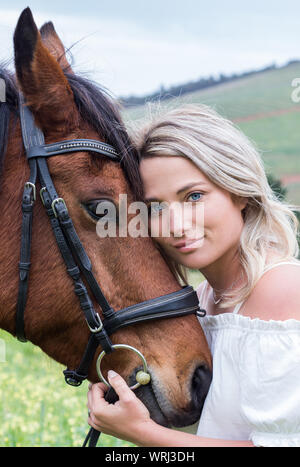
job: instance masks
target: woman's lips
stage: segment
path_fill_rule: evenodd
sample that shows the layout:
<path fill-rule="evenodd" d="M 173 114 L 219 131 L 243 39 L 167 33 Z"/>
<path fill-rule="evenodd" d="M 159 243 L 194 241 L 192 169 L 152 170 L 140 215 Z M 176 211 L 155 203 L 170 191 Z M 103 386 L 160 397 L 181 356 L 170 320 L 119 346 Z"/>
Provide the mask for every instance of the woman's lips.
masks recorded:
<path fill-rule="evenodd" d="M 186 252 L 194 250 L 200 247 L 203 243 L 204 237 L 203 237 L 199 239 L 188 240 L 179 242 L 178 243 L 173 245 L 175 248 L 181 252 Z"/>

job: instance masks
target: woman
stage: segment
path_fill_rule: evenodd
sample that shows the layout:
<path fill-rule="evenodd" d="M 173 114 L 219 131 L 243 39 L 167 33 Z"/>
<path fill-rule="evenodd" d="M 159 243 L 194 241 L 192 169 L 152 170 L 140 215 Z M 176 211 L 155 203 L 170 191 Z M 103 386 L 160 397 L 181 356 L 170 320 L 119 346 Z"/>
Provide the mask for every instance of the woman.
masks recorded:
<path fill-rule="evenodd" d="M 297 220 L 290 207 L 277 199 L 268 184 L 262 162 L 255 148 L 243 134 L 231 123 L 206 106 L 188 106 L 170 112 L 147 125 L 139 133 L 138 145 L 141 156 L 140 168 L 144 187 L 145 200 L 150 206 L 153 201 L 164 202 L 168 209 L 170 235 L 163 235 L 163 204 L 150 215 L 151 227 L 158 228 L 159 236 L 155 239 L 174 270 L 182 279 L 185 268 L 199 269 L 206 279 L 198 288 L 200 307 L 207 309 L 207 315 L 201 322 L 213 355 L 213 379 L 200 420 L 197 435 L 179 432 L 158 425 L 150 419 L 148 411 L 118 374 L 109 371 L 109 381 L 119 396 L 119 402 L 110 406 L 104 399 L 105 389 L 102 383 L 91 386 L 88 394 L 89 424 L 101 431 L 131 441 L 140 446 L 300 446 L 300 262 L 296 259 L 299 252 L 297 241 Z M 192 214 L 185 215 L 179 207 L 187 204 L 192 207 Z M 203 210 L 205 218 L 195 215 Z"/>

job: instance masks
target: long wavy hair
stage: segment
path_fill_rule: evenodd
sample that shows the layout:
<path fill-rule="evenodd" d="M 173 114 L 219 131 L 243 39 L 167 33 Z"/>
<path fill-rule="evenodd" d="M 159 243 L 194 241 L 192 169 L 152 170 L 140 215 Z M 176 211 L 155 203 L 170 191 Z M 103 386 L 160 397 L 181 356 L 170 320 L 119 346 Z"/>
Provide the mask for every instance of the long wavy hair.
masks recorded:
<path fill-rule="evenodd" d="M 134 128 L 135 142 L 141 158 L 165 156 L 177 156 L 189 158 L 211 182 L 234 195 L 247 198 L 248 202 L 242 213 L 244 221 L 244 227 L 240 238 L 239 251 L 240 262 L 246 274 L 246 284 L 240 288 L 223 294 L 224 302 L 219 306 L 226 308 L 233 306 L 247 298 L 264 271 L 269 253 L 276 257 L 276 262 L 284 260 L 297 260 L 299 249 L 297 239 L 299 223 L 294 211 L 298 211 L 300 207 L 289 205 L 278 198 L 269 185 L 261 156 L 253 143 L 230 121 L 221 116 L 213 109 L 205 105 L 185 105 L 152 117 L 139 128 Z M 163 252 L 172 270 L 185 282 L 187 277 L 185 268 L 170 258 Z"/>

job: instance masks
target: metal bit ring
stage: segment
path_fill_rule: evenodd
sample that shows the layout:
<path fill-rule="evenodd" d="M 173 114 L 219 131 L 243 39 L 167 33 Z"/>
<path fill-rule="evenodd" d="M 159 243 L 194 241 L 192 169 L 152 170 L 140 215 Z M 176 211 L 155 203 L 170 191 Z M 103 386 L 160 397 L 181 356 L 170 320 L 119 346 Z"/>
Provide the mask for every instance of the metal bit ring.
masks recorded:
<path fill-rule="evenodd" d="M 122 349 L 131 350 L 137 354 L 141 359 L 143 364 L 143 373 L 148 374 L 149 378 L 148 382 L 150 381 L 150 376 L 148 372 L 148 369 L 146 360 L 142 353 L 140 352 L 135 348 L 129 345 L 123 344 L 117 344 L 112 346 L 115 349 Z M 110 387 L 110 385 L 103 376 L 101 370 L 101 362 L 106 353 L 107 352 L 103 351 L 99 354 L 96 364 L 96 368 L 99 379 L 109 387 Z M 143 384 L 138 382 L 129 388 L 132 390 L 135 390 Z M 146 385 L 148 383 L 142 383 Z"/>

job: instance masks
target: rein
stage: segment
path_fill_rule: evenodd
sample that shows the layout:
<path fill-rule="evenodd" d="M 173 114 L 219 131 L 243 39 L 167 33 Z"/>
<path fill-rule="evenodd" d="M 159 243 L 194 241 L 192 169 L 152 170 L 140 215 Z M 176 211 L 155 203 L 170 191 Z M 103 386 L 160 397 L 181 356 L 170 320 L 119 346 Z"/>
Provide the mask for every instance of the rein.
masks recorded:
<path fill-rule="evenodd" d="M 77 296 L 88 327 L 90 331 L 90 336 L 80 363 L 76 369 L 66 369 L 63 373 L 67 384 L 78 387 L 88 376 L 89 369 L 99 345 L 102 349 L 97 361 L 97 372 L 100 380 L 108 385 L 101 372 L 100 364 L 104 355 L 112 353 L 116 348 L 126 348 L 138 353 L 143 362 L 143 370 L 136 373 L 137 382 L 131 389 L 135 389 L 142 384 L 148 384 L 150 380 L 146 361 L 143 355 L 135 348 L 122 344 L 113 345 L 109 336 L 119 329 L 134 324 L 155 319 L 171 318 L 193 314 L 203 317 L 206 311 L 200 309 L 197 295 L 191 286 L 186 286 L 178 291 L 133 305 L 115 312 L 106 299 L 93 273 L 91 262 L 76 232 L 65 202 L 57 193 L 48 169 L 47 158 L 53 156 L 80 151 L 86 151 L 93 152 L 120 163 L 120 156 L 112 146 L 101 141 L 89 139 L 77 139 L 45 144 L 44 134 L 35 124 L 33 115 L 25 103 L 22 94 L 19 94 L 20 116 L 23 142 L 30 170 L 30 176 L 24 187 L 22 202 L 22 220 L 20 254 L 19 271 L 19 285 L 16 314 L 16 337 L 22 342 L 26 342 L 24 317 L 25 313 L 30 268 L 33 209 L 36 198 L 36 182 L 38 178 L 41 186 L 40 196 L 48 216 L 58 246 L 66 267 L 67 272 L 73 280 L 74 291 Z M 84 446 L 89 442 L 89 446 L 96 446 L 100 432 L 91 429 L 85 441 Z M 82 275 L 86 281 L 94 297 L 102 310 L 102 320 L 95 310 L 86 287 L 83 281 Z M 105 396 L 111 401 L 116 401 L 116 395 L 111 387 Z"/>

